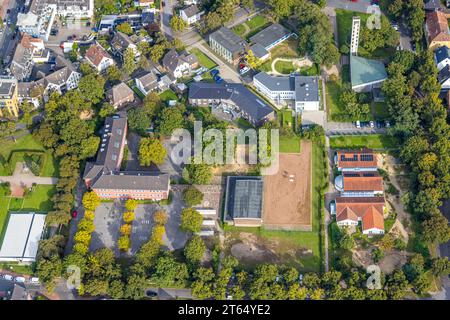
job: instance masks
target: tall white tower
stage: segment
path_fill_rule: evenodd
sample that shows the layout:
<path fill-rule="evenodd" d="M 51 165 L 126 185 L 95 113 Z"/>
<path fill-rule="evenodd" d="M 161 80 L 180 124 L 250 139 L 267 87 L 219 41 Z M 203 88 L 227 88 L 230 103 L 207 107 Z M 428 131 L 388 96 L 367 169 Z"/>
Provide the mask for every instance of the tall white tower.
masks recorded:
<path fill-rule="evenodd" d="M 350 55 L 357 55 L 358 51 L 359 41 L 360 28 L 361 20 L 360 22 L 360 17 L 356 16 L 354 16 L 352 20 L 352 29 L 351 40 Z"/>

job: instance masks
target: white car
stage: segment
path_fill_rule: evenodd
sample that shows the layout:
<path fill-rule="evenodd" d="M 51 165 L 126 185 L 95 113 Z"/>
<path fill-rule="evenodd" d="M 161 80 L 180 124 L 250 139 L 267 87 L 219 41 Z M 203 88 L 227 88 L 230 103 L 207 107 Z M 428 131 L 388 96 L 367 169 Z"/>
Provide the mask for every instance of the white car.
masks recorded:
<path fill-rule="evenodd" d="M 388 121 L 386 121 L 385 124 L 388 129 L 390 126 L 390 122 Z"/>
<path fill-rule="evenodd" d="M 239 71 L 241 75 L 244 74 L 250 70 L 250 68 L 246 67 L 243 68 L 239 70 L 241 71 Z"/>
<path fill-rule="evenodd" d="M 38 277 L 33 277 L 31 278 L 30 279 L 30 283 L 33 284 L 40 284 L 40 281 Z"/>
<path fill-rule="evenodd" d="M 15 282 L 20 283 L 25 283 L 26 279 L 23 277 L 16 277 L 15 280 Z"/>
<path fill-rule="evenodd" d="M 356 128 L 361 128 L 361 125 L 359 120 L 357 120 L 356 123 Z"/>
<path fill-rule="evenodd" d="M 372 128 L 376 127 L 375 126 L 373 121 L 370 121 L 370 127 Z"/>
<path fill-rule="evenodd" d="M 14 277 L 10 275 L 5 274 L 4 276 L 3 274 L 3 278 L 6 280 L 13 281 L 14 279 Z"/>

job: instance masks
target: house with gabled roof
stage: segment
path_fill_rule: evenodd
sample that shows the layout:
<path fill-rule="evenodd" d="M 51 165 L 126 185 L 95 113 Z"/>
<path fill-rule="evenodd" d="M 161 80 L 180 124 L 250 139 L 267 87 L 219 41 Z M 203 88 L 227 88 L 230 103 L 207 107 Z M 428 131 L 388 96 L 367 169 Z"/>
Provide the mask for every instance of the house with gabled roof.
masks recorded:
<path fill-rule="evenodd" d="M 364 197 L 377 196 L 384 194 L 383 179 L 377 171 L 362 171 L 356 172 L 346 171 L 341 174 L 335 178 L 335 186 L 338 191 L 344 196 L 366 196 Z"/>
<path fill-rule="evenodd" d="M 106 92 L 106 96 L 111 105 L 116 109 L 121 107 L 134 101 L 135 99 L 133 90 L 126 84 L 123 82 L 120 83 L 114 86 Z"/>
<path fill-rule="evenodd" d="M 196 22 L 200 21 L 201 17 L 204 13 L 204 11 L 200 11 L 197 6 L 198 5 L 191 5 L 180 10 L 179 13 L 180 17 L 189 25 L 196 23 Z"/>
<path fill-rule="evenodd" d="M 127 49 L 131 49 L 133 52 L 136 58 L 140 56 L 140 52 L 138 51 L 137 46 L 129 36 L 121 32 L 117 31 L 111 41 L 111 49 L 114 55 L 115 55 L 123 59 L 124 54 Z"/>
<path fill-rule="evenodd" d="M 339 171 L 377 171 L 377 155 L 370 149 L 365 148 L 360 150 L 338 150 L 335 155 L 334 160 L 336 166 Z"/>
<path fill-rule="evenodd" d="M 172 76 L 177 79 L 188 75 L 195 69 L 199 67 L 199 63 L 197 58 L 194 54 L 190 54 L 186 52 L 179 53 L 174 49 L 172 49 L 168 52 L 167 52 L 163 58 L 162 63 L 163 66 L 167 71 Z"/>
<path fill-rule="evenodd" d="M 437 49 L 436 50 L 434 54 L 435 61 L 438 71 L 441 71 L 445 66 L 449 66 L 450 64 L 450 48 L 444 46 Z"/>
<path fill-rule="evenodd" d="M 140 92 L 146 96 L 147 95 L 151 92 L 159 89 L 158 78 L 156 74 L 152 71 L 149 72 L 139 77 L 135 78 L 135 82 L 136 86 Z"/>
<path fill-rule="evenodd" d="M 450 37 L 448 23 L 446 15 L 440 11 L 427 12 L 426 16 L 425 31 L 427 43 L 429 49 L 434 50 L 440 47 L 445 46 L 450 48 Z"/>
<path fill-rule="evenodd" d="M 99 43 L 94 43 L 86 52 L 85 57 L 88 62 L 100 73 L 105 71 L 111 66 L 115 64 L 114 60 L 111 56 Z"/>

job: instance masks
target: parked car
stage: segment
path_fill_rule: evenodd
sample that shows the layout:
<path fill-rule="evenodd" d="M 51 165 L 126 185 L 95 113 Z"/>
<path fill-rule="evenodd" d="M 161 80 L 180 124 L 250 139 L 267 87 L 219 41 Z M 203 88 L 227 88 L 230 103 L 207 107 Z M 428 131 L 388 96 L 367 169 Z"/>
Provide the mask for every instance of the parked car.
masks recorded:
<path fill-rule="evenodd" d="M 385 124 L 388 129 L 390 126 L 390 122 L 389 121 L 385 121 Z"/>
<path fill-rule="evenodd" d="M 158 293 L 152 290 L 147 290 L 146 292 L 146 296 L 149 297 L 157 297 L 158 295 Z"/>
<path fill-rule="evenodd" d="M 73 219 L 77 218 L 78 212 L 75 210 L 73 210 L 72 213 L 72 218 L 75 218 Z"/>
<path fill-rule="evenodd" d="M 359 120 L 356 121 L 356 126 L 357 128 L 361 128 L 361 124 Z"/>
<path fill-rule="evenodd" d="M 215 77 L 218 73 L 219 75 L 219 70 L 215 69 L 214 69 L 210 71 L 210 75 L 213 77 Z"/>
<path fill-rule="evenodd" d="M 10 275 L 6 274 L 4 275 L 3 276 L 3 277 L 5 280 L 12 281 L 14 280 L 14 277 Z"/>
<path fill-rule="evenodd" d="M 220 77 L 219 77 L 215 80 L 217 84 L 221 84 L 223 81 L 224 80 Z"/>
<path fill-rule="evenodd" d="M 40 281 L 38 277 L 33 277 L 31 278 L 30 279 L 30 283 L 35 284 L 40 284 Z"/>
<path fill-rule="evenodd" d="M 15 282 L 20 283 L 25 283 L 26 279 L 23 277 L 16 277 L 15 280 Z"/>
<path fill-rule="evenodd" d="M 375 126 L 373 121 L 370 121 L 370 127 L 372 128 L 376 127 Z"/>
<path fill-rule="evenodd" d="M 377 128 L 381 128 L 382 127 L 382 123 L 379 121 L 377 121 L 376 124 Z"/>
<path fill-rule="evenodd" d="M 240 71 L 239 71 L 241 75 L 242 75 L 249 71 L 251 69 L 247 67 L 243 67 L 245 68 L 240 69 Z"/>

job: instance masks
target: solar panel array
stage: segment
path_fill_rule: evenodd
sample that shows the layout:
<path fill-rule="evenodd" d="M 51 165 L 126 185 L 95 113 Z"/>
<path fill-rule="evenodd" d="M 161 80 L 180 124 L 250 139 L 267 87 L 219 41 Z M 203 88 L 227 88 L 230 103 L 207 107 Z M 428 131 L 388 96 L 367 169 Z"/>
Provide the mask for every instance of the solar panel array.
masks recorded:
<path fill-rule="evenodd" d="M 373 159 L 374 159 L 372 154 L 364 154 L 360 155 L 361 162 L 362 161 L 373 161 Z"/>
<path fill-rule="evenodd" d="M 346 162 L 353 162 L 358 161 L 358 155 L 356 154 L 354 154 L 353 157 L 349 158 L 351 157 L 346 157 L 345 155 L 341 155 L 341 161 Z"/>
<path fill-rule="evenodd" d="M 354 162 L 358 161 L 358 154 L 353 154 L 353 156 L 352 157 L 348 157 L 345 155 L 341 155 L 341 159 L 340 160 L 344 162 Z M 369 161 L 373 161 L 374 159 L 373 155 L 371 154 L 361 154 L 360 157 L 360 161 L 368 162 Z"/>
<path fill-rule="evenodd" d="M 253 218 L 257 218 L 261 217 L 262 198 L 263 188 L 263 184 L 262 180 L 237 180 L 235 184 L 234 200 L 233 211 L 233 215 L 235 218 L 238 217 L 247 218 L 245 217 Z"/>

